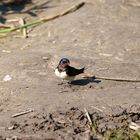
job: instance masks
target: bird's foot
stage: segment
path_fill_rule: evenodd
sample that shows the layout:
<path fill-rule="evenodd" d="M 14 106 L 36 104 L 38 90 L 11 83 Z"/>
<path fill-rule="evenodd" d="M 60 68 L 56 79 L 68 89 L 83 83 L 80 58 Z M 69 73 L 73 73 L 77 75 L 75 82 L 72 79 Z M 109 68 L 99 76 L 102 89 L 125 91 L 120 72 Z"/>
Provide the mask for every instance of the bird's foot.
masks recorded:
<path fill-rule="evenodd" d="M 59 83 L 57 84 L 59 85 L 63 85 L 65 83 L 61 82 Z"/>
<path fill-rule="evenodd" d="M 72 81 L 70 81 L 66 82 L 70 85 L 71 85 Z"/>
<path fill-rule="evenodd" d="M 64 84 L 64 80 L 61 80 L 61 82 L 57 84 L 59 85 L 63 85 Z"/>

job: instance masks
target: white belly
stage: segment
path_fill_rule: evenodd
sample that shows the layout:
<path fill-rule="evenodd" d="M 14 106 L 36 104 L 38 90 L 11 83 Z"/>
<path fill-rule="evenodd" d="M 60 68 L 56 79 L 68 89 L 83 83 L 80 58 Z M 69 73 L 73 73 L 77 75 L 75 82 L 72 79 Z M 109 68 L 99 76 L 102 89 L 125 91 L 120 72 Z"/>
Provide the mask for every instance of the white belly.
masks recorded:
<path fill-rule="evenodd" d="M 65 79 L 67 76 L 66 72 L 59 72 L 58 69 L 55 69 L 55 75 L 60 78 Z"/>
<path fill-rule="evenodd" d="M 72 76 L 71 77 L 67 75 L 65 71 L 63 72 L 59 72 L 58 69 L 55 69 L 55 74 L 56 76 L 65 80 L 69 80 L 70 81 L 75 80 L 73 79 L 76 77 Z"/>

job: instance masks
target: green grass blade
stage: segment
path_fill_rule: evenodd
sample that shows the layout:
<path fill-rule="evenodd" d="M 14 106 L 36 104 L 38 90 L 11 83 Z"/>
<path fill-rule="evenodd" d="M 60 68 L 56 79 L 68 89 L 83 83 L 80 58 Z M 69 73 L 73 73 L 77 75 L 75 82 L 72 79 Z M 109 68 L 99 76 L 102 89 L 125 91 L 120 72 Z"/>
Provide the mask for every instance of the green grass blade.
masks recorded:
<path fill-rule="evenodd" d="M 13 27 L 11 28 L 2 29 L 1 28 L 0 33 L 7 33 L 18 30 L 19 29 L 30 27 L 38 25 L 44 22 L 42 21 L 44 20 L 36 20 L 34 21 L 30 22 L 32 23 L 28 23 L 22 26 Z"/>

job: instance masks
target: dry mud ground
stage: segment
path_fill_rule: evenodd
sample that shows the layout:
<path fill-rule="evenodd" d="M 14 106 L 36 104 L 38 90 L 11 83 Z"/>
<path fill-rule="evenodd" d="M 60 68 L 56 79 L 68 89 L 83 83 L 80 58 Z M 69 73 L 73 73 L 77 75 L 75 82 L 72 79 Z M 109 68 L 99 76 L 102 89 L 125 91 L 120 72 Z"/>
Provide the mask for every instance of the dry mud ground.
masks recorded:
<path fill-rule="evenodd" d="M 86 130 L 88 130 L 87 121 L 83 115 L 84 107 L 91 113 L 92 120 L 95 121 L 99 132 L 108 129 L 115 129 L 120 127 L 124 128 L 123 124 L 120 124 L 124 119 L 127 123 L 132 120 L 136 122 L 140 121 L 140 111 L 139 107 L 140 103 L 140 83 L 135 83 L 108 81 L 97 81 L 86 79 L 81 80 L 81 75 L 79 76 L 73 85 L 59 85 L 60 81 L 54 74 L 54 69 L 57 65 L 59 60 L 63 57 L 68 57 L 71 61 L 71 65 L 78 67 L 84 66 L 88 68 L 85 73 L 87 74 L 118 78 L 133 79 L 140 79 L 140 0 L 93 0 L 85 0 L 85 5 L 76 11 L 64 16 L 48 22 L 44 23 L 30 31 L 28 39 L 23 38 L 21 33 L 15 32 L 5 38 L 0 39 L 0 94 L 0 131 L 1 139 L 17 136 L 26 139 L 43 139 L 47 138 L 54 139 L 82 139 Z M 52 0 L 45 4 L 45 8 L 32 10 L 35 15 L 27 13 L 20 14 L 16 13 L 4 15 L 5 19 L 14 19 L 20 17 L 26 17 L 27 21 L 49 16 L 62 12 L 66 9 L 79 2 L 79 0 Z M 35 110 L 31 113 L 14 118 L 10 117 L 14 114 L 28 109 L 30 108 Z M 4 83 L 3 79 L 8 74 L 12 79 Z M 33 0 L 34 4 L 45 2 L 45 0 L 41 1 Z M 114 114 L 116 114 L 111 119 L 109 114 Z M 109 122 L 111 123 L 110 127 L 104 122 Z M 27 7 L 31 7 L 30 3 Z M 94 114 L 97 114 L 94 119 Z M 135 107 L 133 111 L 131 109 Z M 117 119 L 114 119 L 117 115 Z"/>

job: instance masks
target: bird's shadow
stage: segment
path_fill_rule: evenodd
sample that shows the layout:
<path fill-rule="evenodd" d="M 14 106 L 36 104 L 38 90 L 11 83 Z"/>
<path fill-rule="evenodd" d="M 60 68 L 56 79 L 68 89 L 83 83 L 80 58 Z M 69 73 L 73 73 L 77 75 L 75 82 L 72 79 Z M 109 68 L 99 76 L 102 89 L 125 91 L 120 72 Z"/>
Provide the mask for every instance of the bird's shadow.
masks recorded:
<path fill-rule="evenodd" d="M 5 4 L 0 0 L 0 21 L 1 23 L 5 23 L 7 19 L 6 18 L 5 16 L 7 15 L 16 14 L 29 14 L 31 16 L 36 17 L 38 16 L 37 12 L 34 11 L 44 9 L 56 7 L 54 6 L 48 5 L 51 4 L 52 1 L 51 0 L 45 1 L 47 2 L 39 3 L 39 2 L 35 4 L 35 3 L 32 2 L 32 0 L 23 0 L 23 2 L 19 3 L 15 1 L 16 2 L 11 3 L 13 2 L 9 3 L 11 2 L 8 3 L 7 1 L 7 4 Z M 30 7 L 26 7 L 27 4 L 30 4 Z"/>
<path fill-rule="evenodd" d="M 83 86 L 88 84 L 91 83 L 97 83 L 97 84 L 101 82 L 101 80 L 98 80 L 94 77 L 90 78 L 82 79 L 75 80 L 70 83 L 73 85 L 79 85 Z"/>

